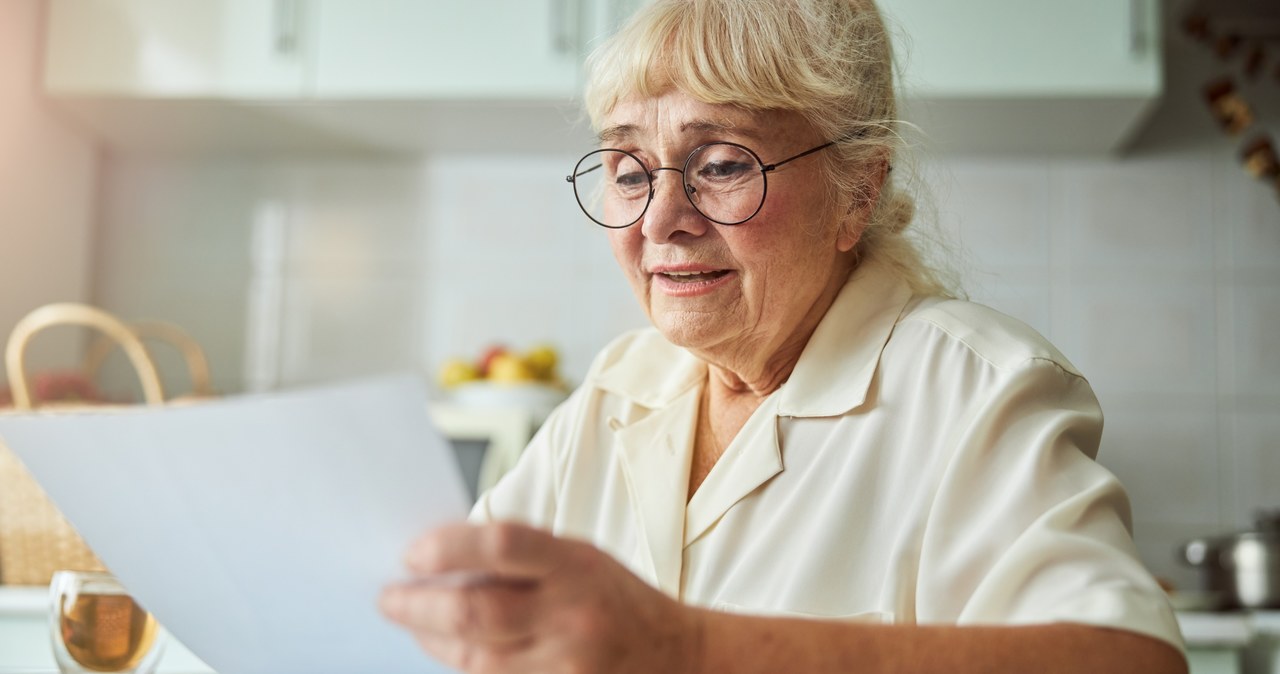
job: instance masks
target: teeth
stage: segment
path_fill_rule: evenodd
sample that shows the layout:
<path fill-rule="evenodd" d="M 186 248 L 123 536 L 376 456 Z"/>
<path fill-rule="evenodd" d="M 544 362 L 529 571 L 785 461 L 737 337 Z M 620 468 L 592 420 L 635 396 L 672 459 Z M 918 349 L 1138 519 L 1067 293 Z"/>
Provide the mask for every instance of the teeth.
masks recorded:
<path fill-rule="evenodd" d="M 703 281 L 717 279 L 727 273 L 723 270 L 715 270 L 717 271 L 695 272 L 664 272 L 663 275 L 677 282 L 686 282 Z"/>

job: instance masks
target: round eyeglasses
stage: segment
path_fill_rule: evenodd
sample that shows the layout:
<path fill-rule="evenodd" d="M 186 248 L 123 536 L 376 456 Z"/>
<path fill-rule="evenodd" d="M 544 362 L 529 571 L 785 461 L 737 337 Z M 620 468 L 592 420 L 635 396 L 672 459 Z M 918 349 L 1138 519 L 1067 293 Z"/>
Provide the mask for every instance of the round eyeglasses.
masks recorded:
<path fill-rule="evenodd" d="M 647 169 L 639 158 L 627 151 L 609 148 L 593 151 L 582 157 L 566 180 L 573 185 L 576 200 L 585 214 L 594 222 L 607 228 L 620 229 L 636 223 L 643 217 L 656 192 L 655 178 L 658 171 L 671 171 L 681 174 L 684 194 L 697 212 L 712 222 L 723 225 L 738 225 L 750 220 L 762 209 L 767 192 L 767 174 L 784 164 L 831 147 L 835 142 L 828 142 L 772 164 L 765 164 L 754 151 L 740 144 L 722 141 L 700 145 L 689 154 L 682 168 L 666 167 Z"/>

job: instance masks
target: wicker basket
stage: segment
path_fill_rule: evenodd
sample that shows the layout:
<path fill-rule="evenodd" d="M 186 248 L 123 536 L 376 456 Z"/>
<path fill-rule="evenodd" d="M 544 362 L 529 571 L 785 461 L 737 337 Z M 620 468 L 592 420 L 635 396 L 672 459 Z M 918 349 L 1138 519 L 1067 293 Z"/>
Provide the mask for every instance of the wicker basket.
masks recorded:
<path fill-rule="evenodd" d="M 54 506 L 15 455 L 0 443 L 0 585 L 48 585 L 54 571 L 62 569 L 98 570 L 103 568 L 102 563 Z M 11 334 L 5 356 L 15 407 L 20 410 L 34 409 L 39 403 L 32 399 L 23 361 L 27 346 L 38 332 L 56 325 L 76 325 L 97 329 L 123 348 L 140 379 L 146 404 L 163 404 L 164 394 L 155 366 L 139 337 L 123 322 L 102 310 L 79 304 L 62 303 L 43 306 L 20 320 Z"/>
<path fill-rule="evenodd" d="M 158 342 L 167 344 L 178 350 L 186 365 L 192 388 L 189 394 L 169 398 L 170 402 L 177 400 L 210 398 L 216 395 L 212 382 L 208 360 L 202 347 L 192 336 L 179 326 L 168 322 L 156 320 L 132 321 L 128 328 L 145 343 Z M 106 360 L 120 344 L 109 335 L 104 333 L 98 335 L 87 350 L 81 370 L 87 380 L 94 381 Z"/>

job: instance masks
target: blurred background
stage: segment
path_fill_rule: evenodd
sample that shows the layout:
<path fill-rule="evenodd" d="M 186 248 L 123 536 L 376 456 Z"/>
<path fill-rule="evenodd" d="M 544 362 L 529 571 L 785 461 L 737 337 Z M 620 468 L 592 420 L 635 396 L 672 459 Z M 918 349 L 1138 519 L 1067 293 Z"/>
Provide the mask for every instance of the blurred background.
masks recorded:
<path fill-rule="evenodd" d="M 130 319 L 162 319 L 183 326 L 206 350 L 216 390 L 233 395 L 407 369 L 433 381 L 448 358 L 474 359 L 492 345 L 555 345 L 562 378 L 576 384 L 597 350 L 619 332 L 646 324 L 608 250 L 602 231 L 583 218 L 563 177 L 593 142 L 577 105 L 583 55 L 644 0 L 278 0 L 5 0 L 0 3 L 0 331 L 48 301 L 84 301 Z M 1092 381 L 1108 417 L 1100 460 L 1120 476 L 1132 494 L 1138 546 L 1151 569 L 1182 587 L 1195 587 L 1197 572 L 1174 561 L 1178 544 L 1192 537 L 1247 528 L 1257 509 L 1280 506 L 1280 175 L 1268 143 L 1280 130 L 1280 4 L 1273 1 L 1040 0 L 880 0 L 898 39 L 906 117 L 921 127 L 910 153 L 924 218 L 949 233 L 971 297 L 1022 319 L 1049 337 Z M 83 331 L 59 329 L 31 346 L 32 370 L 78 363 L 88 345 Z M 106 363 L 97 384 L 109 397 L 138 399 L 136 379 L 119 357 Z M 186 387 L 184 368 L 161 364 L 169 388 Z"/>

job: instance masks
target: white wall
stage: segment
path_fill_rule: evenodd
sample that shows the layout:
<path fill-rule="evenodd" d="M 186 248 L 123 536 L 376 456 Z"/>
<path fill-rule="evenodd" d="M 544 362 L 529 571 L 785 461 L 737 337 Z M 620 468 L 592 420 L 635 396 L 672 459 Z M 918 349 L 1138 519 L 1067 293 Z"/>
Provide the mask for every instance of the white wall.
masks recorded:
<path fill-rule="evenodd" d="M 943 163 L 953 182 L 940 210 L 975 259 L 972 296 L 1023 319 L 1049 337 L 1089 378 L 1103 405 L 1106 421 L 1100 460 L 1120 476 L 1132 496 L 1138 543 L 1150 566 L 1186 586 L 1195 582 L 1195 574 L 1172 562 L 1175 545 L 1193 536 L 1250 524 L 1253 509 L 1280 505 L 1280 453 L 1272 440 L 1280 434 L 1280 359 L 1273 350 L 1280 323 L 1280 206 L 1275 192 L 1250 180 L 1237 166 L 1230 150 L 1204 149 L 1122 161 L 1033 159 L 1007 160 L 955 159 Z"/>
<path fill-rule="evenodd" d="M 580 379 L 593 355 L 611 336 L 645 321 L 622 278 L 615 272 L 602 232 L 582 219 L 564 177 L 575 156 L 516 155 L 431 157 L 409 160 L 264 161 L 254 158 L 186 159 L 110 155 L 104 175 L 104 238 L 96 253 L 95 301 L 123 316 L 161 318 L 181 324 L 207 349 L 218 389 L 229 391 L 299 384 L 394 370 L 413 370 L 430 377 L 446 357 L 476 358 L 485 347 L 498 342 L 521 350 L 546 341 L 562 348 L 568 377 Z M 187 384 L 180 363 L 161 364 L 166 384 L 178 391 Z M 107 381 L 123 381 L 122 358 L 110 363 Z M 274 238 L 277 254 L 261 241 Z"/>
<path fill-rule="evenodd" d="M 40 26 L 43 3 L 37 0 L 6 0 L 0 3 L 0 342 L 6 342 L 10 328 L 30 310 L 53 301 L 83 301 L 89 297 L 89 261 L 92 242 L 92 212 L 95 188 L 96 160 L 93 144 L 58 123 L 39 97 L 37 83 Z M 38 336 L 27 361 L 32 371 L 49 367 L 70 367 L 77 364 L 84 331 L 60 328 Z M 8 381 L 5 366 L 0 361 L 0 382 Z"/>
<path fill-rule="evenodd" d="M 228 392 L 414 368 L 420 362 L 421 303 L 425 228 L 417 163 L 267 162 L 252 158 L 186 160 L 111 156 L 104 174 L 103 223 L 107 234 L 96 251 L 95 300 L 123 316 L 164 319 L 181 325 L 206 348 L 216 389 Z M 166 385 L 179 392 L 189 385 L 184 367 L 173 353 L 157 352 Z M 273 352 L 247 359 L 249 340 L 261 343 L 264 330 Z M 120 381 L 121 358 L 108 366 L 107 381 Z"/>

